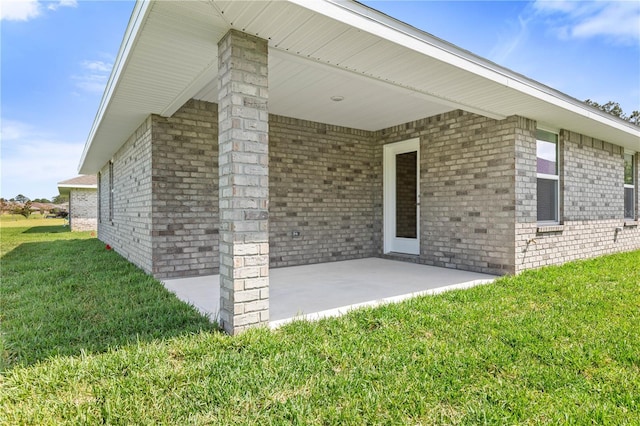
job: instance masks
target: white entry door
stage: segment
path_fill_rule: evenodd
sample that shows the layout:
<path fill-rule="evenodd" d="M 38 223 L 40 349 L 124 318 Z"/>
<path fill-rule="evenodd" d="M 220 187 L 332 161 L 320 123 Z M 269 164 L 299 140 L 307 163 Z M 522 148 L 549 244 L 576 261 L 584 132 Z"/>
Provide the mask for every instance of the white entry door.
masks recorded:
<path fill-rule="evenodd" d="M 420 163 L 419 146 L 419 138 L 401 142 L 384 145 L 384 253 L 394 252 L 418 255 L 420 253 L 419 232 L 420 205 L 419 190 Z"/>

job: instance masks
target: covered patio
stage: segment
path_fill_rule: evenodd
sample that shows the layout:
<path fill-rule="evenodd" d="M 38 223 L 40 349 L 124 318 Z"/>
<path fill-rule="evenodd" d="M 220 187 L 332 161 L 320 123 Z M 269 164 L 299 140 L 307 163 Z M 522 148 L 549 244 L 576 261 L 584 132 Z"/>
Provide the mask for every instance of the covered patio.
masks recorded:
<path fill-rule="evenodd" d="M 440 293 L 449 290 L 462 289 L 493 282 L 497 277 L 492 275 L 423 265 L 412 263 L 379 258 L 367 258 L 363 259 L 271 269 L 270 274 L 270 316 L 269 327 L 274 328 L 297 319 L 313 320 L 325 317 L 338 316 L 357 308 L 401 301 L 414 296 Z M 214 320 L 218 319 L 220 298 L 219 274 L 199 277 L 163 280 L 163 285 L 181 300 L 192 305 L 203 314 Z"/>
<path fill-rule="evenodd" d="M 539 124 L 555 131 L 581 151 L 584 143 L 571 141 L 564 130 L 574 132 L 576 141 L 588 134 L 589 148 L 608 156 L 598 139 L 618 141 L 620 148 L 637 146 L 637 134 L 620 121 L 579 101 L 356 2 L 260 1 L 234 2 L 212 0 L 203 2 L 137 2 L 81 159 L 80 173 L 99 173 L 98 238 L 214 318 L 232 335 L 253 326 L 328 311 L 473 282 L 491 276 L 384 261 L 377 258 L 401 253 L 420 262 L 499 275 L 517 272 L 516 258 L 536 238 L 536 129 Z M 540 266 L 550 256 L 540 243 L 530 267 Z M 576 161 L 591 162 L 590 157 L 582 155 Z M 567 237 L 567 251 L 576 243 Z"/>

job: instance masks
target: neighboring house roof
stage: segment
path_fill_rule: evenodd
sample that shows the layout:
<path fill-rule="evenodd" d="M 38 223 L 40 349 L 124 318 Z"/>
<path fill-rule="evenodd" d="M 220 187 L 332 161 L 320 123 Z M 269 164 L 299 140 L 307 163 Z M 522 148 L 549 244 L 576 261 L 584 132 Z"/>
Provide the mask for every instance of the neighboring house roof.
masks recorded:
<path fill-rule="evenodd" d="M 63 204 L 44 203 L 32 202 L 30 207 L 31 211 L 46 210 L 50 211 L 54 209 L 67 210 L 67 205 Z M 8 202 L 7 205 L 17 207 L 24 207 L 26 203 L 14 202 Z"/>
<path fill-rule="evenodd" d="M 33 209 L 40 210 L 40 209 L 47 210 L 52 210 L 54 207 L 55 206 L 51 203 L 44 203 L 34 202 L 31 204 L 31 208 Z"/>
<path fill-rule="evenodd" d="M 71 189 L 97 189 L 97 175 L 82 175 L 66 180 L 62 181 L 57 184 L 59 192 L 61 195 L 69 193 Z"/>
<path fill-rule="evenodd" d="M 170 116 L 190 98 L 217 102 L 217 42 L 232 28 L 267 39 L 269 44 L 269 113 L 367 130 L 377 130 L 457 109 L 461 109 L 498 119 L 517 114 L 532 119 L 548 129 L 569 129 L 640 152 L 640 128 L 530 79 L 356 2 L 337 0 L 308 1 L 304 0 L 233 2 L 212 0 L 208 2 L 138 1 L 133 12 L 81 159 L 80 173 L 95 173 L 106 163 L 149 114 Z M 344 96 L 343 102 L 332 102 L 331 96 Z"/>

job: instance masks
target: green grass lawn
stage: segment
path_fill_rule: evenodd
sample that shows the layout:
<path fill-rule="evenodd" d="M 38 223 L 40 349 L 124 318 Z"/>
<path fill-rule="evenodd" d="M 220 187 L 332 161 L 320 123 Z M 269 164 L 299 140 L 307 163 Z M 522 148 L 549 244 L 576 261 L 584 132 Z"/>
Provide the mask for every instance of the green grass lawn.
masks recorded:
<path fill-rule="evenodd" d="M 0 228 L 15 227 L 26 227 L 63 225 L 66 221 L 63 219 L 46 219 L 44 215 L 33 213 L 28 219 L 21 215 L 9 214 L 0 214 Z"/>
<path fill-rule="evenodd" d="M 62 226 L 63 220 L 44 219 L 38 220 L 22 220 L 23 227 L 18 227 L 12 222 L 0 224 L 0 246 L 1 264 L 0 309 L 2 324 L 0 370 L 17 365 L 28 365 L 60 355 L 77 355 L 81 353 L 96 353 L 142 341 L 148 341 L 206 329 L 210 331 L 214 327 L 193 309 L 180 302 L 156 281 L 112 251 L 106 250 L 105 245 L 95 238 L 95 232 L 70 232 L 68 227 Z"/>
<path fill-rule="evenodd" d="M 194 312 L 177 304 L 158 284 L 86 234 L 22 232 L 10 235 L 3 227 L 2 238 L 15 238 L 12 249 L 2 256 L 2 327 L 7 365 L 0 379 L 0 424 L 395 424 L 640 424 L 640 251 L 528 272 L 498 280 L 495 284 L 353 312 L 346 316 L 312 323 L 296 322 L 275 331 L 255 329 L 233 338 L 212 330 Z M 57 310 L 59 294 L 75 295 L 75 302 Z M 45 342 L 57 333 L 55 341 Z"/>

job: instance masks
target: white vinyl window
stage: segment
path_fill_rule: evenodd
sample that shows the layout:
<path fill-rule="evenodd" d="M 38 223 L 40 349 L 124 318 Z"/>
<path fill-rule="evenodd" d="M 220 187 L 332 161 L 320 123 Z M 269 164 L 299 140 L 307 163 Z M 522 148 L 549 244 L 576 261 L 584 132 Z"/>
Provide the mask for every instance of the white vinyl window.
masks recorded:
<path fill-rule="evenodd" d="M 537 221 L 540 223 L 555 224 L 559 224 L 559 178 L 558 155 L 558 135 L 550 132 L 538 129 L 536 133 L 537 145 Z"/>
<path fill-rule="evenodd" d="M 624 219 L 635 219 L 635 196 L 636 172 L 634 162 L 634 155 L 630 154 L 625 154 L 624 157 Z"/>

